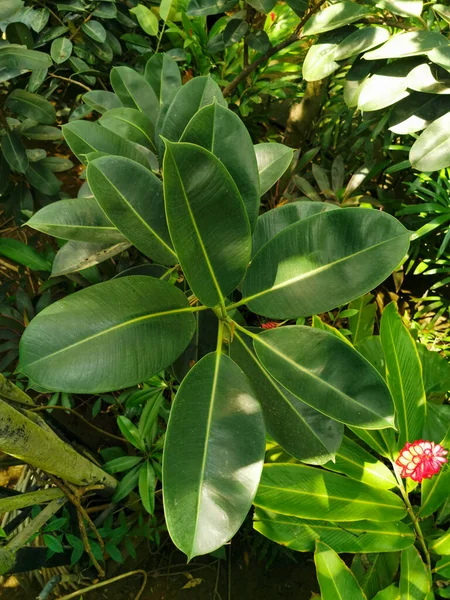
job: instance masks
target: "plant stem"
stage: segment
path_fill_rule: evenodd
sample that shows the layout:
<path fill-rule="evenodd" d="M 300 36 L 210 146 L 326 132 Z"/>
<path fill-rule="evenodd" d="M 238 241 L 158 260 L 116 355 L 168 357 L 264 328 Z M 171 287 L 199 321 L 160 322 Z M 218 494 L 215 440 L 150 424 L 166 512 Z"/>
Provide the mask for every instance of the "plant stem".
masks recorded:
<path fill-rule="evenodd" d="M 77 85 L 82 88 L 89 92 L 92 91 L 91 88 L 84 84 L 75 80 L 62 76 L 50 73 L 49 76 L 55 78 L 65 81 L 69 83 Z"/>
<path fill-rule="evenodd" d="M 61 597 L 59 600 L 70 600 L 77 597 L 87 593 L 88 592 L 108 585 L 115 582 L 134 575 L 140 574 L 143 578 L 143 583 L 138 593 L 134 599 L 137 600 L 141 597 L 145 587 L 147 580 L 147 573 L 143 570 L 136 570 L 112 578 L 102 582 L 95 584 Z"/>

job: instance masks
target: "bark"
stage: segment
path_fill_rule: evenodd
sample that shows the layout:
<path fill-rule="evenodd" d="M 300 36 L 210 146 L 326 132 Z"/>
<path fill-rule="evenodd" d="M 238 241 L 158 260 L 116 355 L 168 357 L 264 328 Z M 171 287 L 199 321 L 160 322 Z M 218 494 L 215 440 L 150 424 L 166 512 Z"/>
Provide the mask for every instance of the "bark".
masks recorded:
<path fill-rule="evenodd" d="M 285 144 L 296 149 L 306 145 L 304 144 L 309 141 L 313 126 L 320 114 L 328 82 L 328 79 L 312 82 L 307 82 L 305 93 L 301 102 L 293 105 L 290 110 L 285 132 Z"/>
<path fill-rule="evenodd" d="M 30 506 L 37 505 L 56 499 L 63 497 L 64 495 L 63 491 L 58 488 L 49 488 L 27 493 L 19 494 L 9 497 L 0 499 L 0 514 L 25 508 Z"/>
<path fill-rule="evenodd" d="M 17 403 L 31 406 L 35 405 L 32 399 L 24 392 L 19 388 L 9 381 L 0 373 L 0 397 Z"/>

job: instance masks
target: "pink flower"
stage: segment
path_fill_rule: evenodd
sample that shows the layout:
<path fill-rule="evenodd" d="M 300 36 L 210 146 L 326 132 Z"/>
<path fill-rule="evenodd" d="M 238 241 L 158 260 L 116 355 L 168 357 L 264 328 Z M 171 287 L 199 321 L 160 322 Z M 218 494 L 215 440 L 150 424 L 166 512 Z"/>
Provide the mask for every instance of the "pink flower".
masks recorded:
<path fill-rule="evenodd" d="M 418 440 L 412 443 L 406 443 L 395 463 L 401 468 L 401 477 L 405 478 L 409 477 L 413 480 L 419 482 L 426 478 L 430 478 L 439 472 L 443 464 L 448 462 L 446 456 L 449 452 L 440 445 L 433 442 L 421 440 Z"/>

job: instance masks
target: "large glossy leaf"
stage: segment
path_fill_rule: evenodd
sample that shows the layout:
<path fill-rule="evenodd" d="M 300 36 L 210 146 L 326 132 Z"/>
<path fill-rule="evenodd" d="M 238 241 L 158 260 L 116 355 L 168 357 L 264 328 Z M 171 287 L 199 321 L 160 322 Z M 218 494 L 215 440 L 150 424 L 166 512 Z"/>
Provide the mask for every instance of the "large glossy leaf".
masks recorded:
<path fill-rule="evenodd" d="M 358 600 L 367 600 L 354 575 L 344 562 L 333 549 L 321 541 L 317 540 L 314 558 L 316 567 L 317 576 L 320 588 L 322 600 L 343 600 L 347 599 Z"/>
<path fill-rule="evenodd" d="M 155 54 L 147 61 L 145 69 L 145 78 L 151 86 L 157 97 L 161 106 L 165 106 L 169 105 L 182 85 L 181 74 L 176 61 L 167 54 Z"/>
<path fill-rule="evenodd" d="M 187 345 L 194 331 L 194 320 L 187 300 L 180 290 L 166 282 L 143 276 L 133 276 L 113 280 L 84 289 L 52 304 L 31 321 L 21 340 L 19 370 L 47 389 L 70 392 L 91 393 L 103 392 L 131 386 L 146 380 L 171 364 Z"/>
<path fill-rule="evenodd" d="M 56 277 L 67 274 L 80 271 L 88 268 L 110 259 L 115 256 L 128 249 L 130 245 L 128 241 L 112 244 L 109 242 L 105 243 L 91 242 L 81 242 L 71 240 L 66 243 L 57 253 L 53 262 L 52 273 L 52 277 Z"/>
<path fill-rule="evenodd" d="M 317 34 L 340 28 L 359 19 L 369 12 L 369 8 L 361 6 L 353 2 L 345 1 L 334 4 L 320 11 L 316 12 L 306 23 L 302 32 L 302 36 Z"/>
<path fill-rule="evenodd" d="M 196 364 L 183 381 L 178 391 L 170 415 L 164 449 L 163 475 L 165 516 L 168 529 L 173 541 L 190 559 L 195 556 L 210 553 L 223 545 L 235 534 L 247 514 L 256 491 L 261 473 L 265 443 L 264 425 L 261 410 L 246 376 L 232 360 L 223 354 L 216 352 L 207 355 Z"/>
<path fill-rule="evenodd" d="M 125 241 L 124 236 L 117 230 L 106 216 L 94 198 L 84 198 L 80 199 L 61 200 L 50 204 L 44 207 L 32 216 L 26 225 L 37 230 L 62 239 L 86 242 L 107 243 L 116 243 Z"/>
<path fill-rule="evenodd" d="M 377 0 L 376 5 L 378 7 L 389 11 L 396 15 L 408 17 L 409 16 L 414 16 L 418 17 L 421 15 L 423 8 L 423 0 Z"/>
<path fill-rule="evenodd" d="M 242 199 L 246 208 L 251 227 L 253 229 L 259 210 L 260 202 L 260 191 L 258 167 L 252 141 L 246 128 L 239 117 L 226 107 L 215 102 L 199 110 L 190 121 L 183 134 L 180 141 L 198 145 L 210 151 L 221 161 L 235 181 Z"/>
<path fill-rule="evenodd" d="M 354 557 L 352 563 L 351 568 L 361 588 L 368 598 L 372 598 L 380 591 L 392 582 L 399 568 L 400 556 L 399 552 L 381 552 L 383 553 L 369 554 L 365 553 Z"/>
<path fill-rule="evenodd" d="M 407 80 L 407 87 L 413 90 L 430 94 L 449 95 L 450 93 L 450 74 L 439 66 L 423 63 L 414 68 L 408 75 Z"/>
<path fill-rule="evenodd" d="M 380 375 L 358 352 L 335 336 L 328 332 L 304 326 L 289 326 L 266 331 L 254 337 L 254 346 L 259 359 L 272 376 L 298 398 L 317 410 L 338 421 L 350 425 L 372 429 L 380 429 L 393 427 L 394 417 L 394 409 L 389 391 Z"/>
<path fill-rule="evenodd" d="M 438 46 L 448 46 L 448 39 L 443 35 L 435 32 L 427 31 L 413 31 L 409 32 L 404 32 L 396 34 L 381 47 L 364 54 L 364 59 L 369 60 L 375 60 L 415 56 L 425 54 Z"/>
<path fill-rule="evenodd" d="M 395 584 L 393 584 L 377 593 L 373 600 L 401 600 L 400 592 L 398 588 Z"/>
<path fill-rule="evenodd" d="M 187 14 L 190 16 L 204 16 L 216 14 L 225 12 L 230 10 L 236 4 L 236 0 L 190 0 L 187 9 Z"/>
<path fill-rule="evenodd" d="M 57 194 L 59 191 L 61 184 L 60 180 L 55 176 L 51 170 L 39 162 L 33 163 L 31 162 L 25 174 L 26 177 L 31 186 L 44 194 L 51 196 Z"/>
<path fill-rule="evenodd" d="M 378 489 L 319 468 L 296 464 L 279 464 L 265 464 L 259 488 L 254 502 L 256 506 L 281 514 L 300 517 L 305 519 L 341 521 L 357 521 L 368 519 L 375 521 L 399 521 L 406 515 L 406 509 L 401 499 L 392 492 Z"/>
<path fill-rule="evenodd" d="M 375 302 L 372 302 L 375 297 L 371 294 L 366 294 L 355 300 L 349 304 L 349 310 L 357 310 L 357 314 L 349 316 L 348 321 L 349 328 L 352 333 L 352 340 L 354 345 L 355 345 L 372 336 L 375 320 L 376 310 L 377 306 Z"/>
<path fill-rule="evenodd" d="M 383 311 L 380 330 L 382 344 L 386 362 L 387 382 L 393 398 L 396 411 L 396 421 L 399 432 L 399 448 L 403 447 L 406 442 L 412 442 L 421 438 L 425 420 L 426 408 L 426 399 L 422 375 L 422 367 L 415 342 L 404 325 L 395 303 L 390 303 Z"/>
<path fill-rule="evenodd" d="M 427 53 L 428 58 L 434 63 L 447 71 L 450 71 L 450 46 L 439 46 Z"/>
<path fill-rule="evenodd" d="M 421 504 L 418 515 L 423 518 L 430 516 L 438 509 L 449 496 L 450 482 L 450 469 L 444 467 L 439 473 L 430 479 L 426 479 L 422 482 L 421 491 Z M 449 428 L 443 440 L 439 440 L 443 447 L 448 449 L 450 444 L 450 428 Z"/>
<path fill-rule="evenodd" d="M 408 250 L 410 234 L 398 221 L 385 213 L 373 210 L 361 210 L 357 207 L 349 209 L 325 212 L 293 224 L 274 237 L 254 258 L 244 282 L 242 303 L 246 303 L 252 311 L 270 317 L 283 319 L 322 313 L 352 300 L 373 289 L 388 277 L 401 261 Z"/>
<path fill-rule="evenodd" d="M 351 34 L 337 46 L 333 59 L 337 61 L 346 59 L 375 47 L 388 40 L 390 36 L 388 30 L 382 27 L 378 27 L 366 27 L 359 29 Z"/>
<path fill-rule="evenodd" d="M 410 547 L 414 543 L 415 535 L 411 528 L 401 522 L 381 522 L 365 520 L 353 522 L 336 522 L 305 519 L 279 514 L 257 508 L 254 517 L 254 528 L 268 538 L 293 550 L 305 552 L 313 552 L 315 541 L 319 538 L 330 546 L 338 553 L 381 552 L 388 552 L 400 550 Z"/>
<path fill-rule="evenodd" d="M 328 203 L 314 202 L 305 200 L 289 203 L 266 212 L 259 216 L 257 220 L 253 235 L 252 244 L 252 256 L 255 256 L 263 246 L 279 233 L 294 223 L 322 212 L 337 209 L 339 206 Z"/>
<path fill-rule="evenodd" d="M 66 141 L 73 152 L 83 164 L 87 164 L 86 155 L 95 152 L 102 152 L 114 155 L 123 156 L 148 167 L 148 162 L 143 154 L 138 150 L 129 142 L 113 132 L 95 123 L 80 120 L 69 123 L 63 126 L 63 133 Z"/>
<path fill-rule="evenodd" d="M 28 49 L 22 46 L 12 44 L 10 45 L 5 45 L 0 47 L 0 69 L 6 68 L 11 69 L 25 69 L 29 70 L 44 69 L 48 68 L 52 66 L 52 59 L 48 54 Z"/>
<path fill-rule="evenodd" d="M 132 244 L 136 246 L 139 250 L 155 261 L 164 264 L 173 265 L 178 261 L 171 244 L 165 217 L 162 184 L 160 180 L 147 169 L 129 159 L 121 157 L 108 156 L 99 158 L 89 164 L 87 171 L 88 183 L 96 199 L 111 221 Z"/>
<path fill-rule="evenodd" d="M 322 464 L 328 461 L 333 460 L 342 440 L 344 428 L 342 424 L 330 419 L 301 401 L 273 379 L 258 360 L 246 337 L 235 332 L 233 342 L 230 347 L 231 357 L 242 369 L 249 379 L 263 408 L 265 423 L 268 432 L 289 454 L 304 462 L 311 464 Z"/>
<path fill-rule="evenodd" d="M 4 135 L 1 140 L 1 148 L 3 156 L 11 168 L 11 169 L 20 173 L 25 173 L 28 168 L 29 162 L 27 154 L 20 135 L 16 131 L 11 131 Z"/>
<path fill-rule="evenodd" d="M 242 278 L 250 258 L 251 248 L 250 228 L 244 205 L 233 179 L 220 161 L 210 152 L 200 147 L 185 143 L 167 143 L 164 161 L 164 193 L 167 217 L 170 235 L 184 272 L 193 292 L 204 305 L 215 306 L 237 286 Z"/>
<path fill-rule="evenodd" d="M 450 124 L 450 113 L 447 113 L 429 125 L 414 143 L 411 149 L 409 157 L 411 164 L 415 169 L 428 172 L 442 169 L 450 165 L 450 139 L 448 135 Z"/>
<path fill-rule="evenodd" d="M 288 168 L 291 163 L 293 155 L 293 150 L 285 145 L 277 143 L 261 143 L 254 146 L 258 166 L 260 183 L 260 194 L 263 195 L 278 181 Z"/>
<path fill-rule="evenodd" d="M 122 104 L 119 99 L 117 95 L 111 92 L 104 90 L 93 90 L 83 95 L 83 99 L 86 104 L 98 112 L 102 114 L 109 110 L 122 107 Z"/>
<path fill-rule="evenodd" d="M 335 52 L 337 51 L 338 43 L 324 42 L 320 42 L 311 46 L 306 56 L 302 66 L 302 75 L 305 80 L 312 82 L 321 80 L 326 78 L 338 69 L 340 65 L 334 59 Z"/>
<path fill-rule="evenodd" d="M 424 384 L 425 390 L 427 395 L 434 393 L 446 393 L 450 388 L 450 364 L 443 355 L 440 354 L 439 351 L 431 351 L 423 344 L 418 344 L 418 351 L 422 363 Z"/>
<path fill-rule="evenodd" d="M 124 138 L 147 148 L 156 153 L 156 148 L 153 140 L 155 124 L 147 115 L 135 109 L 122 107 L 109 110 L 103 114 L 99 121 L 102 126 Z"/>
<path fill-rule="evenodd" d="M 112 87 L 122 103 L 126 107 L 137 109 L 145 114 L 155 123 L 159 110 L 159 102 L 152 88 L 145 78 L 134 70 L 125 66 L 120 67 L 114 67 L 111 71 L 110 77 Z"/>
<path fill-rule="evenodd" d="M 354 479 L 381 489 L 391 489 L 397 487 L 397 483 L 394 475 L 384 463 L 377 459 L 348 437 L 344 437 L 341 445 L 337 451 L 335 461 L 330 461 L 324 465 L 327 469 L 345 474 Z"/>
<path fill-rule="evenodd" d="M 410 548 L 403 550 L 401 554 L 400 587 L 401 600 L 424 600 L 430 590 L 430 579 L 427 570 L 417 549 L 413 545 Z"/>
<path fill-rule="evenodd" d="M 450 97 L 425 93 L 411 93 L 410 96 L 397 103 L 393 109 L 389 123 L 389 129 L 394 133 L 404 135 L 414 133 L 422 130 L 427 127 L 434 121 L 450 111 Z"/>
<path fill-rule="evenodd" d="M 56 121 L 56 112 L 54 106 L 48 101 L 40 95 L 31 93 L 21 89 L 14 89 L 7 98 L 5 104 L 11 111 L 40 123 L 51 125 Z"/>

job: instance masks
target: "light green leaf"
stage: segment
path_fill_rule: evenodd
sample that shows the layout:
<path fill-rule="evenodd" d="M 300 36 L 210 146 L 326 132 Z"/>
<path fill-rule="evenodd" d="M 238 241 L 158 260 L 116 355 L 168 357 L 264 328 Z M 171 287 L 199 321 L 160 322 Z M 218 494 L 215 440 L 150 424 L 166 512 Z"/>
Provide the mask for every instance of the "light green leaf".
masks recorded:
<path fill-rule="evenodd" d="M 142 503 L 142 504 L 147 512 L 152 515 L 154 514 L 155 502 L 156 475 L 150 460 L 147 460 L 141 467 L 139 473 L 139 493 Z"/>
<path fill-rule="evenodd" d="M 384 552 L 375 554 L 362 554 L 354 557 L 352 563 L 351 568 L 361 588 L 368 598 L 373 598 L 378 591 L 382 590 L 392 582 L 399 568 L 400 556 L 398 552 Z"/>
<path fill-rule="evenodd" d="M 159 110 L 159 102 L 153 89 L 144 77 L 129 67 L 123 66 L 112 68 L 110 75 L 111 84 L 117 96 L 125 107 L 137 109 L 144 113 L 152 122 L 156 122 Z"/>
<path fill-rule="evenodd" d="M 373 600 L 401 600 L 400 591 L 396 585 L 392 583 L 392 585 L 377 593 Z"/>
<path fill-rule="evenodd" d="M 181 74 L 176 61 L 167 54 L 155 54 L 147 61 L 145 69 L 145 78 L 151 86 L 156 95 L 159 100 L 160 106 L 169 106 L 176 94 L 182 86 Z"/>
<path fill-rule="evenodd" d="M 322 80 L 326 78 L 334 72 L 340 67 L 339 63 L 334 60 L 335 53 L 338 47 L 338 43 L 330 43 L 320 42 L 311 46 L 309 49 L 302 66 L 302 75 L 305 80 L 310 82 Z"/>
<path fill-rule="evenodd" d="M 117 95 L 111 92 L 103 90 L 94 90 L 83 95 L 83 101 L 89 106 L 93 109 L 102 114 L 112 109 L 121 108 L 122 104 Z"/>
<path fill-rule="evenodd" d="M 401 556 L 400 585 L 400 594 L 402 600 L 425 600 L 426 596 L 430 590 L 430 580 L 425 566 L 417 549 L 413 545 L 409 548 L 402 551 Z"/>
<path fill-rule="evenodd" d="M 246 128 L 238 116 L 226 107 L 215 102 L 212 104 L 204 107 L 197 112 L 190 121 L 183 134 L 180 141 L 195 144 L 208 150 L 221 161 L 234 180 L 244 203 L 250 223 L 251 228 L 253 228 L 259 211 L 260 201 L 260 193 L 258 167 L 251 138 Z"/>
<path fill-rule="evenodd" d="M 194 331 L 194 320 L 187 300 L 180 290 L 166 282 L 145 276 L 133 276 L 116 279 L 87 288 L 68 296 L 44 309 L 30 323 L 21 339 L 19 371 L 25 373 L 35 382 L 51 390 L 84 393 L 99 393 L 132 386 L 146 380 L 171 364 L 189 343 Z"/>
<path fill-rule="evenodd" d="M 84 198 L 80 199 L 61 200 L 47 205 L 34 214 L 26 225 L 47 234 L 63 239 L 85 242 L 108 243 L 112 244 L 125 241 L 124 236 L 117 230 L 106 216 L 94 198 Z"/>
<path fill-rule="evenodd" d="M 114 474 L 120 472 L 127 471 L 132 468 L 136 466 L 142 462 L 143 458 L 142 456 L 123 456 L 110 460 L 101 467 L 109 474 Z"/>
<path fill-rule="evenodd" d="M 384 381 L 376 370 L 350 346 L 328 332 L 305 326 L 287 326 L 266 331 L 254 337 L 254 345 L 258 358 L 270 374 L 300 400 L 313 408 L 334 419 L 345 424 L 372 429 L 383 429 L 393 426 L 394 417 L 392 400 Z"/>
<path fill-rule="evenodd" d="M 145 453 L 145 445 L 143 440 L 136 426 L 131 422 L 133 421 L 122 415 L 117 418 L 117 423 L 122 434 L 128 441 L 131 445 Z"/>
<path fill-rule="evenodd" d="M 52 66 L 52 59 L 48 54 L 25 48 L 24 47 L 11 44 L 12 45 L 4 45 L 0 47 L 0 69 L 6 68 L 11 69 L 24 69 L 31 70 L 48 68 Z"/>
<path fill-rule="evenodd" d="M 447 23 L 450 23 L 450 11 L 448 7 L 446 5 L 442 4 L 433 4 L 432 7 L 434 11 L 438 13 L 438 15 L 442 17 Z"/>
<path fill-rule="evenodd" d="M 385 213 L 373 210 L 361 210 L 357 208 L 349 208 L 344 210 L 328 211 L 297 222 L 282 231 L 263 247 L 252 262 L 243 285 L 243 303 L 247 304 L 252 311 L 273 318 L 295 318 L 321 313 L 346 303 L 373 289 L 388 277 L 401 261 L 408 250 L 410 234 L 398 221 Z"/>
<path fill-rule="evenodd" d="M 7 98 L 5 104 L 10 110 L 21 116 L 23 116 L 43 124 L 52 125 L 56 120 L 56 112 L 54 106 L 48 101 L 40 95 L 31 93 L 21 89 L 14 89 Z"/>
<path fill-rule="evenodd" d="M 111 242 L 105 243 L 80 242 L 71 240 L 66 243 L 57 253 L 53 262 L 52 273 L 52 277 L 56 277 L 79 271 L 93 266 L 110 259 L 128 249 L 130 245 L 127 241 L 117 243 L 111 246 Z"/>
<path fill-rule="evenodd" d="M 142 4 L 138 4 L 138 5 L 130 9 L 130 13 L 134 14 L 137 18 L 140 26 L 148 35 L 153 36 L 157 36 L 159 28 L 158 19 L 157 15 L 151 10 Z"/>
<path fill-rule="evenodd" d="M 251 383 L 263 408 L 265 423 L 268 432 L 282 447 L 288 453 L 298 459 L 310 464 L 322 464 L 334 458 L 343 438 L 343 425 L 323 415 L 301 401 L 273 379 L 258 360 L 246 336 L 242 336 L 235 330 L 233 342 L 230 347 L 230 356 L 241 368 L 245 372 Z"/>
<path fill-rule="evenodd" d="M 388 30 L 382 27 L 373 26 L 375 27 L 366 27 L 359 29 L 351 34 L 338 45 L 334 54 L 334 60 L 338 61 L 346 59 L 371 49 L 385 42 L 389 39 L 390 35 Z"/>
<path fill-rule="evenodd" d="M 317 540 L 314 558 L 321 595 L 321 600 L 343 600 L 347 599 L 356 600 L 367 600 L 354 575 L 334 550 L 320 540 Z"/>
<path fill-rule="evenodd" d="M 82 31 L 93 40 L 102 44 L 106 41 L 106 30 L 100 22 L 91 19 L 82 24 Z"/>
<path fill-rule="evenodd" d="M 433 393 L 446 393 L 450 388 L 450 364 L 443 355 L 442 356 L 438 350 L 430 350 L 423 344 L 418 344 L 417 347 L 422 364 L 423 372 L 424 385 L 427 396 Z"/>
<path fill-rule="evenodd" d="M 434 540 L 428 544 L 428 549 L 429 547 L 430 552 L 441 555 L 450 555 L 450 531 L 447 531 L 444 535 Z"/>
<path fill-rule="evenodd" d="M 369 12 L 369 8 L 361 6 L 353 2 L 344 0 L 317 12 L 306 22 L 302 32 L 302 36 L 314 35 L 332 30 L 337 29 L 358 20 L 364 16 Z"/>
<path fill-rule="evenodd" d="M 87 178 L 90 188 L 99 204 L 113 224 L 118 228 L 125 237 L 143 253 L 159 263 L 170 265 L 177 263 L 177 257 L 172 248 L 165 217 L 162 182 L 147 169 L 129 159 L 121 157 L 105 156 L 90 162 L 87 171 Z"/>
<path fill-rule="evenodd" d="M 357 310 L 357 315 L 349 316 L 348 321 L 349 328 L 352 333 L 352 341 L 354 345 L 373 335 L 373 331 L 377 306 L 375 302 L 371 302 L 375 297 L 371 294 L 367 294 L 349 303 L 349 309 L 353 309 Z"/>
<path fill-rule="evenodd" d="M 397 15 L 406 17 L 411 16 L 419 17 L 421 15 L 423 8 L 423 0 L 379 0 L 376 2 L 376 6 Z M 435 6 L 432 7 L 435 9 Z"/>
<path fill-rule="evenodd" d="M 16 13 L 22 8 L 24 4 L 23 0 L 3 0 L 0 9 L 0 21 L 4 21 L 8 19 Z"/>
<path fill-rule="evenodd" d="M 291 163 L 293 156 L 293 150 L 285 145 L 277 143 L 261 143 L 254 146 L 258 166 L 260 183 L 260 192 L 261 196 L 264 194 L 278 181 L 288 168 Z"/>
<path fill-rule="evenodd" d="M 396 61 L 383 67 L 369 78 L 364 81 L 359 91 L 358 102 L 358 108 L 362 111 L 368 111 L 379 110 L 387 107 L 409 96 L 409 92 L 407 89 L 407 76 L 417 65 L 417 59 L 415 59 L 401 61 Z M 384 89 L 382 96 L 378 93 L 380 89 Z"/>
<path fill-rule="evenodd" d="M 392 58 L 410 57 L 425 54 L 440 46 L 448 46 L 448 41 L 446 37 L 439 33 L 423 30 L 425 31 L 418 31 L 404 32 L 396 34 L 389 40 L 379 48 L 364 54 L 363 58 L 367 60 L 376 60 Z"/>
<path fill-rule="evenodd" d="M 98 121 L 104 127 L 126 139 L 141 145 L 147 148 L 153 152 L 157 152 L 153 140 L 155 124 L 144 113 L 132 108 L 114 108 L 104 113 Z"/>
<path fill-rule="evenodd" d="M 446 70 L 434 65 L 426 64 L 420 64 L 408 74 L 407 81 L 408 88 L 419 92 L 423 92 L 431 94 L 441 94 L 446 95 L 450 94 L 450 74 Z"/>
<path fill-rule="evenodd" d="M 412 167 L 418 170 L 428 172 L 439 170 L 450 165 L 450 137 L 447 135 L 450 127 L 450 113 L 447 113 L 430 124 L 414 143 L 411 149 L 409 157 Z"/>
<path fill-rule="evenodd" d="M 434 121 L 450 111 L 450 97 L 424 93 L 411 93 L 410 96 L 397 103 L 393 109 L 389 123 L 389 130 L 396 134 L 405 135 L 417 132 L 426 128 Z"/>
<path fill-rule="evenodd" d="M 70 170 L 75 165 L 69 159 L 61 157 L 55 156 L 48 156 L 41 161 L 42 164 L 53 172 L 64 172 Z"/>
<path fill-rule="evenodd" d="M 28 157 L 20 135 L 14 131 L 10 131 L 3 136 L 1 142 L 1 148 L 3 156 L 11 168 L 11 169 L 20 173 L 24 173 L 27 171 L 29 163 Z"/>
<path fill-rule="evenodd" d="M 403 323 L 396 304 L 392 302 L 384 310 L 381 320 L 380 335 L 386 362 L 387 382 L 393 398 L 396 411 L 396 421 L 399 431 L 398 445 L 401 449 L 406 442 L 412 442 L 421 438 L 426 412 L 426 399 L 422 375 L 422 367 L 415 342 Z"/>
<path fill-rule="evenodd" d="M 42 255 L 37 252 L 31 247 L 18 240 L 10 238 L 0 238 L 0 255 L 4 256 L 18 263 L 28 267 L 33 270 L 51 271 L 51 262 Z"/>
<path fill-rule="evenodd" d="M 421 506 L 418 513 L 422 519 L 433 514 L 444 502 L 448 497 L 448 492 L 450 488 L 450 470 L 444 466 L 437 475 L 434 476 L 430 479 L 426 479 L 422 482 L 421 491 Z M 450 445 L 450 427 L 441 443 L 444 448 L 448 449 Z"/>
<path fill-rule="evenodd" d="M 185 275 L 194 293 L 204 305 L 215 306 L 237 286 L 243 277 L 250 258 L 251 248 L 250 228 L 244 205 L 235 183 L 221 162 L 210 152 L 192 144 L 167 142 L 164 163 L 164 191 L 167 219 L 171 238 Z"/>
<path fill-rule="evenodd" d="M 56 64 L 60 64 L 66 61 L 70 57 L 72 53 L 73 45 L 69 38 L 56 38 L 52 43 L 50 51 L 52 59 Z"/>
<path fill-rule="evenodd" d="M 164 508 L 168 530 L 176 546 L 190 558 L 212 552 L 228 541 L 237 531 L 247 514 L 256 491 L 263 463 L 265 440 L 264 425 L 260 407 L 248 380 L 236 364 L 225 355 L 216 352 L 207 355 L 196 364 L 184 379 L 178 391 L 171 411 L 165 440 L 163 470 Z"/>

